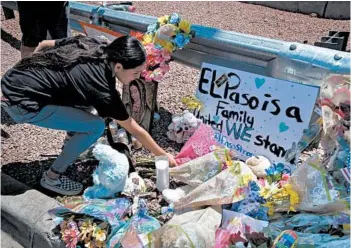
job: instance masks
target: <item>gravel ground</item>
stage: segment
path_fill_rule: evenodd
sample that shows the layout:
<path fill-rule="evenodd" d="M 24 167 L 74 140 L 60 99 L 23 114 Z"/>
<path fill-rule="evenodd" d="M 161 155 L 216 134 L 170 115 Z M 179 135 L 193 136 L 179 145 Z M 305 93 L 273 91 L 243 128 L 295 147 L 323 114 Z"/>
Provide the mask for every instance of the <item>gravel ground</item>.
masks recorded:
<path fill-rule="evenodd" d="M 155 16 L 159 16 L 175 12 L 179 13 L 181 17 L 189 20 L 194 23 L 254 35 L 289 41 L 313 43 L 318 40 L 330 30 L 336 30 L 345 31 L 349 30 L 349 21 L 330 20 L 317 18 L 307 15 L 286 12 L 265 7 L 238 2 L 170 2 L 134 2 L 138 13 Z M 1 135 L 2 155 L 1 170 L 18 180 L 36 188 L 43 171 L 49 167 L 55 156 L 59 153 L 66 133 L 27 125 L 12 125 L 6 117 L 2 114 Z M 161 108 L 161 120 L 154 123 L 153 135 L 157 142 L 168 151 L 174 153 L 180 150 L 180 146 L 166 139 L 165 131 L 171 119 L 171 114 L 181 112 L 181 98 L 186 95 L 193 94 L 197 85 L 198 71 L 172 62 L 171 70 L 162 81 L 159 86 L 158 101 Z M 1 15 L 1 76 L 21 58 L 19 50 L 21 33 L 18 23 L 18 17 L 16 12 L 16 19 L 6 21 L 2 12 Z M 76 166 L 72 166 L 67 173 L 88 185 L 90 181 L 89 177 L 97 163 L 91 160 L 76 162 Z M 141 150 L 135 156 L 148 155 L 147 151 Z M 95 4 L 101 2 L 89 2 Z"/>

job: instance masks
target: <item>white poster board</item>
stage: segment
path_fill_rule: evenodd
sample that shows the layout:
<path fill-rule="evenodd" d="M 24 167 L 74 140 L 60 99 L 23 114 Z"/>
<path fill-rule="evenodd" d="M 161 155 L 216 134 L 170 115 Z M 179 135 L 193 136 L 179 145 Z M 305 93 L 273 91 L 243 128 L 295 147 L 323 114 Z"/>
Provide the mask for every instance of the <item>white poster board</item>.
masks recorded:
<path fill-rule="evenodd" d="M 205 106 L 199 111 L 195 111 L 195 116 L 213 127 L 217 141 L 231 149 L 235 149 L 239 157 L 244 160 L 254 155 L 265 155 L 272 163 L 285 162 L 284 157 L 287 151 L 291 147 L 293 142 L 297 143 L 303 134 L 303 130 L 308 128 L 311 116 L 319 91 L 319 87 L 306 85 L 277 79 L 215 65 L 204 63 L 203 62 L 196 96 Z"/>

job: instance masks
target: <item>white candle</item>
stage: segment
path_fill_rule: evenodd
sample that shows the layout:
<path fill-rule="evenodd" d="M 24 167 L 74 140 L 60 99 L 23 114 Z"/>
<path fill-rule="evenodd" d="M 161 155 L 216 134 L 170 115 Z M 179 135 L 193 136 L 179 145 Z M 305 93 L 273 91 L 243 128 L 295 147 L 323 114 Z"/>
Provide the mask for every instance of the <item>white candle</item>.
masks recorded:
<path fill-rule="evenodd" d="M 168 157 L 164 156 L 159 156 L 155 158 L 156 174 L 156 186 L 159 192 L 161 192 L 165 189 L 168 189 L 169 187 L 169 164 Z"/>

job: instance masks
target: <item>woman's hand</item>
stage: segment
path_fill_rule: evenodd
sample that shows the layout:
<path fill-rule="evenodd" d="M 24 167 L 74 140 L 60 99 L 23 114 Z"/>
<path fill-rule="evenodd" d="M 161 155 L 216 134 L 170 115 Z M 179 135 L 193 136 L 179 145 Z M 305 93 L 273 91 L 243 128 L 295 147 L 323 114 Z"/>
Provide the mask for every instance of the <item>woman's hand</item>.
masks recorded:
<path fill-rule="evenodd" d="M 54 47 L 55 45 L 55 40 L 44 40 L 42 41 L 41 41 L 34 51 L 33 53 L 37 53 L 38 52 L 42 49 L 48 47 Z"/>
<path fill-rule="evenodd" d="M 169 153 L 166 153 L 166 155 L 168 158 L 170 167 L 178 166 L 177 165 L 177 163 L 173 155 Z"/>
<path fill-rule="evenodd" d="M 137 123 L 135 121 L 133 118 L 128 118 L 127 120 L 123 121 L 117 121 L 119 125 L 120 125 L 125 129 L 133 136 L 140 141 L 143 145 L 145 147 L 153 153 L 154 155 L 159 156 L 167 156 L 169 160 L 170 166 L 176 166 L 177 164 L 172 154 L 167 153 L 160 147 L 157 144 L 147 132 Z"/>

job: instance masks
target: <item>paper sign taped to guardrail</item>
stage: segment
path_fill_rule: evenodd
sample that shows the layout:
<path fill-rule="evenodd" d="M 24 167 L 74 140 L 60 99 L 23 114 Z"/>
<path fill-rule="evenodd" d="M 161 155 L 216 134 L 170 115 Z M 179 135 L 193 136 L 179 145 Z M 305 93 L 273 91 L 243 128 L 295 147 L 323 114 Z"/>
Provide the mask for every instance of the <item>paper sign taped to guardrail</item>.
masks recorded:
<path fill-rule="evenodd" d="M 304 129 L 308 129 L 310 120 L 319 92 L 319 87 L 286 81 L 228 68 L 209 64 L 203 62 L 196 96 L 204 105 L 201 110 L 195 110 L 195 116 L 213 127 L 217 141 L 231 149 L 235 149 L 242 160 L 255 155 L 264 155 L 273 163 L 286 162 L 284 158 L 287 152 L 292 146 L 293 142 L 299 142 Z"/>

